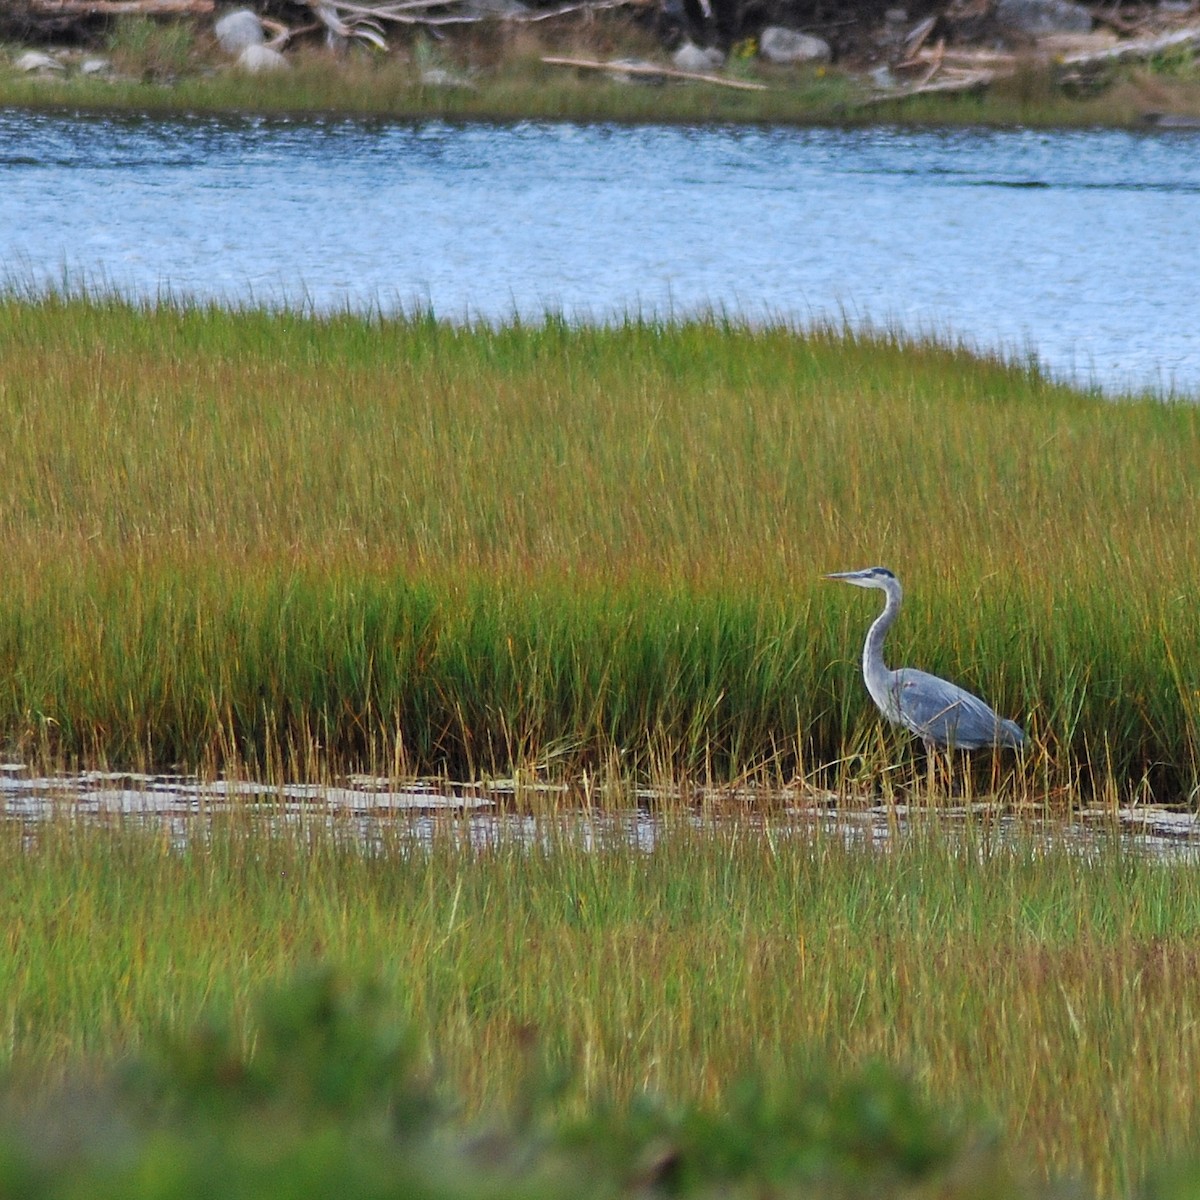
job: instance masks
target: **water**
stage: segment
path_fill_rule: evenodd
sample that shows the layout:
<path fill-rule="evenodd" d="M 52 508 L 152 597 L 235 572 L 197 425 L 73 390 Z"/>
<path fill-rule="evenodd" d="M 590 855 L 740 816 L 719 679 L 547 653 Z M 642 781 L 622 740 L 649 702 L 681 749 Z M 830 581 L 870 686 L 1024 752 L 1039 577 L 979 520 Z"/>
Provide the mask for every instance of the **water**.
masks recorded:
<path fill-rule="evenodd" d="M 731 788 L 672 792 L 660 788 L 633 790 L 622 802 L 593 806 L 580 787 L 505 781 L 462 783 L 355 776 L 330 784 L 269 784 L 174 775 L 100 771 L 50 776 L 32 773 L 21 763 L 0 763 L 0 821 L 18 822 L 32 835 L 42 823 L 64 817 L 95 826 L 118 824 L 163 830 L 178 848 L 205 841 L 215 817 L 235 815 L 257 828 L 326 831 L 365 851 L 430 848 L 436 839 L 451 838 L 465 849 L 513 846 L 551 851 L 568 844 L 589 850 L 619 844 L 650 854 L 682 817 L 700 830 L 732 825 L 773 839 L 835 837 L 861 850 L 880 849 L 934 815 L 942 832 L 962 835 L 964 853 L 980 853 L 982 830 L 990 848 L 1064 847 L 1072 852 L 1098 858 L 1114 848 L 1169 863 L 1200 863 L 1200 814 L 1150 804 L 1077 812 L 1067 816 L 1012 813 L 995 801 L 940 806 L 937 811 L 895 803 L 843 801 L 832 793 L 806 788 Z"/>
<path fill-rule="evenodd" d="M 1054 374 L 1111 391 L 1146 388 L 1200 397 L 1200 132 L 807 130 L 776 128 L 673 128 L 520 124 L 509 126 L 197 119 L 168 121 L 0 113 L 0 272 L 14 286 L 87 285 L 129 294 L 332 309 L 429 310 L 446 319 L 539 318 L 549 312 L 597 322 L 632 313 L 679 317 L 714 309 L 751 320 L 847 321 L 958 338 L 980 348 L 1036 357 Z"/>

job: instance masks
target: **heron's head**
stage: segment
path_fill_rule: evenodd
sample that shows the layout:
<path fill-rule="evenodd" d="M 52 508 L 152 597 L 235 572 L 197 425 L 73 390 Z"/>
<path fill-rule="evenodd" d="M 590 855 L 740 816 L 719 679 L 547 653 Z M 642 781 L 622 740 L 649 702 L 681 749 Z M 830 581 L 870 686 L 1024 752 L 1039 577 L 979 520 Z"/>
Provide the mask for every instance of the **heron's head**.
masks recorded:
<path fill-rule="evenodd" d="M 887 590 L 889 586 L 897 583 L 896 576 L 888 568 L 876 566 L 857 571 L 825 574 L 824 578 L 846 582 L 861 587 Z"/>

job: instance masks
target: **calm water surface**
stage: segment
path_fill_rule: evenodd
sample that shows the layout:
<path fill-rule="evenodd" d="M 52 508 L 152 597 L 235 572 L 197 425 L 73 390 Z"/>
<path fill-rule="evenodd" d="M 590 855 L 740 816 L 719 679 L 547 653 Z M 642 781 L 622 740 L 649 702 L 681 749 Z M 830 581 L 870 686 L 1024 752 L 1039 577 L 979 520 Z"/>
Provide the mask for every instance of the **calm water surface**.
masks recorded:
<path fill-rule="evenodd" d="M 392 847 L 426 848 L 447 837 L 466 847 L 595 848 L 626 845 L 650 854 L 683 818 L 700 830 L 732 826 L 779 838 L 834 837 L 863 850 L 880 848 L 933 819 L 950 838 L 961 834 L 964 853 L 978 854 L 983 845 L 1022 851 L 1063 847 L 1086 857 L 1103 859 L 1115 849 L 1168 862 L 1200 863 L 1200 814 L 1151 805 L 1078 812 L 1068 816 L 1017 815 L 990 801 L 932 811 L 896 803 L 842 802 L 833 793 L 804 789 L 733 788 L 674 792 L 659 789 L 631 790 L 625 805 L 593 807 L 581 788 L 500 781 L 471 784 L 415 780 L 404 782 L 359 775 L 331 784 L 268 784 L 182 776 L 97 772 L 42 777 L 16 762 L 0 764 L 0 821 L 18 822 L 32 835 L 41 823 L 63 817 L 93 825 L 127 824 L 164 830 L 179 847 L 208 837 L 214 818 L 233 815 L 250 827 L 326 830 L 367 851 Z"/>
<path fill-rule="evenodd" d="M 429 309 L 446 319 L 537 317 L 554 310 L 575 319 L 604 320 L 631 313 L 682 316 L 713 308 L 754 320 L 846 320 L 959 337 L 978 347 L 1035 354 L 1053 373 L 1114 390 L 1143 387 L 1200 397 L 1200 137 L 1198 133 L 918 131 L 515 125 L 112 119 L 0 113 L 0 272 L 14 285 L 88 284 L 128 294 L 334 308 Z"/>

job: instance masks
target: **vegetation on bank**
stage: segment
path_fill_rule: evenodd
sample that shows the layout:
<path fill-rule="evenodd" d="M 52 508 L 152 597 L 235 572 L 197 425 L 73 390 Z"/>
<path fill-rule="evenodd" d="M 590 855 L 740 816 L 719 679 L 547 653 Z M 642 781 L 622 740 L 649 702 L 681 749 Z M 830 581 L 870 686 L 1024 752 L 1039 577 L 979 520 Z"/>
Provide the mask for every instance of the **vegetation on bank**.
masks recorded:
<path fill-rule="evenodd" d="M 770 813 L 662 813 L 653 849 L 640 847 L 627 817 L 554 813 L 469 836 L 469 819 L 290 817 L 269 812 L 172 820 L 170 835 L 129 823 L 105 828 L 64 815 L 45 823 L 0 823 L 0 883 L 8 914 L 0 975 L 7 1104 L 0 1102 L 0 1189 L 19 1195 L 308 1195 L 342 1171 L 340 1195 L 535 1196 L 700 1195 L 1109 1196 L 1194 1194 L 1200 1052 L 1196 953 L 1200 874 L 1111 840 L 1059 843 L 997 823 L 955 828 L 933 818 L 879 847 L 834 826 L 807 831 Z M 309 981 L 260 1007 L 256 997 L 299 974 Z M 337 979 L 371 981 L 369 994 L 335 985 Z M 1182 1163 L 1173 1191 L 1163 1170 Z"/>
<path fill-rule="evenodd" d="M 745 327 L 719 319 L 578 329 L 562 321 L 466 329 L 423 318 L 329 317 L 13 295 L 0 303 L 0 416 L 9 435 L 0 490 L 0 725 L 11 753 L 124 765 L 230 765 L 286 777 L 342 769 L 478 775 L 512 770 L 733 778 L 745 772 L 876 779 L 907 743 L 884 735 L 859 677 L 858 653 L 876 598 L 821 582 L 824 571 L 885 563 L 910 590 L 888 654 L 968 684 L 1027 727 L 1034 745 L 1021 776 L 1035 798 L 1080 784 L 1186 800 L 1198 784 L 1200 637 L 1196 405 L 1148 398 L 1113 402 L 1046 381 L 1031 365 L 1007 365 L 952 348 L 847 332 Z"/>
<path fill-rule="evenodd" d="M 665 61 L 660 45 L 626 19 L 594 20 L 579 28 L 550 33 L 502 29 L 435 42 L 419 34 L 410 45 L 386 56 L 361 48 L 341 59 L 315 48 L 293 52 L 291 70 L 268 75 L 241 74 L 216 50 L 210 34 L 189 23 L 158 23 L 135 17 L 116 23 L 106 48 L 116 70 L 113 76 L 32 77 L 0 68 L 0 106 L 170 113 L 349 114 L 407 119 L 506 120 L 523 119 L 652 122 L 900 123 L 1053 126 L 1142 126 L 1151 113 L 1200 117 L 1200 68 L 1192 54 L 1173 52 L 1138 66 L 1115 66 L 1096 76 L 1087 89 L 1066 89 L 1055 82 L 1053 64 L 1036 64 L 977 93 L 920 96 L 877 104 L 866 75 L 838 68 L 775 68 L 736 47 L 725 73 L 729 78 L 766 84 L 765 91 L 740 91 L 695 81 L 656 86 L 611 79 L 602 73 L 573 71 L 541 62 L 544 54 Z M 462 82 L 455 86 L 421 82 L 431 68 Z"/>

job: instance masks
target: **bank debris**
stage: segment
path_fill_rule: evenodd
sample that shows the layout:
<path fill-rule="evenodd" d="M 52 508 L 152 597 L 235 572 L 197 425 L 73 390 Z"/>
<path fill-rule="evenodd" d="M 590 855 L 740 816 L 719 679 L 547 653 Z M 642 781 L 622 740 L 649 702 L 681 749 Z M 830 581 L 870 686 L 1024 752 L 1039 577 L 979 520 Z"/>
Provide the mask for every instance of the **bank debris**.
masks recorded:
<path fill-rule="evenodd" d="M 202 17 L 214 14 L 215 0 L 3 0 L 3 29 L 56 35 L 71 31 L 74 26 L 99 19 L 127 16 L 156 17 Z"/>
<path fill-rule="evenodd" d="M 969 46 L 949 46 L 944 36 L 931 46 L 926 43 L 937 22 L 932 16 L 919 23 L 909 37 L 904 54 L 872 76 L 877 85 L 867 102 L 883 102 L 928 93 L 960 92 L 981 89 L 1001 79 L 1013 76 L 1029 64 L 1049 67 L 1058 85 L 1085 88 L 1094 84 L 1106 68 L 1122 63 L 1148 62 L 1165 55 L 1200 51 L 1200 19 L 1177 22 L 1182 13 L 1167 16 L 1167 27 L 1139 33 L 1136 27 L 1123 22 L 1123 36 L 1105 29 L 1074 32 L 1054 32 L 1031 38 L 1012 50 Z"/>
<path fill-rule="evenodd" d="M 457 27 L 530 25 L 571 19 L 585 31 L 598 14 L 621 9 L 657 32 L 674 51 L 673 66 L 585 54 L 542 56 L 549 65 L 633 78 L 680 79 L 755 90 L 765 85 L 721 74 L 731 51 L 756 53 L 763 62 L 795 66 L 833 62 L 864 77 L 864 104 L 880 103 L 928 93 L 961 92 L 984 88 L 1031 65 L 1046 67 L 1062 87 L 1093 88 L 1111 66 L 1200 51 L 1200 0 L 1162 0 L 1158 3 L 1080 3 L 1075 0 L 911 0 L 907 8 L 892 0 L 866 0 L 832 5 L 813 0 L 398 0 L 260 0 L 255 7 L 275 53 L 304 38 L 322 38 L 330 46 L 360 40 L 385 53 L 414 29 L 444 38 Z M 74 30 L 82 40 L 99 24 L 119 17 L 202 18 L 215 15 L 217 0 L 0 0 L 0 33 L 55 36 Z"/>

